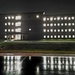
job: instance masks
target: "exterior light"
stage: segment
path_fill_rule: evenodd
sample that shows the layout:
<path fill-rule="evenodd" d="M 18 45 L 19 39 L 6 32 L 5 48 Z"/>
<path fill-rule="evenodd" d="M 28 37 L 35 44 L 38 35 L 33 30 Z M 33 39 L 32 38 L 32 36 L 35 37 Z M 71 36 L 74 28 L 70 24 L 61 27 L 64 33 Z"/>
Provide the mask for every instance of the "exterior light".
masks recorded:
<path fill-rule="evenodd" d="M 39 15 L 36 15 L 36 18 L 39 18 Z"/>
<path fill-rule="evenodd" d="M 46 21 L 46 17 L 45 18 L 44 16 L 43 21 Z"/>
<path fill-rule="evenodd" d="M 21 20 L 21 16 L 19 15 L 15 17 L 15 20 Z"/>
<path fill-rule="evenodd" d="M 29 31 L 31 31 L 31 28 L 29 28 Z"/>

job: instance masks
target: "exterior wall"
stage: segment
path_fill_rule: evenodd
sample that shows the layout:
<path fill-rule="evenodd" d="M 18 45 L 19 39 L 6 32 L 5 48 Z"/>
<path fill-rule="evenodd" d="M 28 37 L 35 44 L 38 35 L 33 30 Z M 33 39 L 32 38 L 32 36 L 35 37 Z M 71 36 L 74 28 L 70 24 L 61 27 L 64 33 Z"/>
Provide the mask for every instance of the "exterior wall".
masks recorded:
<path fill-rule="evenodd" d="M 44 34 L 43 38 L 46 39 L 70 39 L 75 38 L 75 16 L 71 15 L 66 15 L 56 16 L 58 15 L 52 16 L 48 15 L 47 17 L 47 15 L 43 17 L 43 36 Z"/>

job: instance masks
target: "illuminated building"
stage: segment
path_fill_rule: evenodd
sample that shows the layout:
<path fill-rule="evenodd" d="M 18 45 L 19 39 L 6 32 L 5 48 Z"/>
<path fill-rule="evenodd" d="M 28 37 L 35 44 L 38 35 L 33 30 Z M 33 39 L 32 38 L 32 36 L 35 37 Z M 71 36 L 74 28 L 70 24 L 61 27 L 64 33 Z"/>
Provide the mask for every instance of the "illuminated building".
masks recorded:
<path fill-rule="evenodd" d="M 75 16 L 70 14 L 71 15 L 67 14 L 55 15 L 56 14 L 52 15 L 46 15 L 45 13 L 39 12 L 35 12 L 33 13 L 27 13 L 23 14 L 25 13 L 13 14 L 4 14 L 2 15 L 1 13 L 0 20 L 0 39 L 13 40 L 34 40 L 49 39 L 74 39 L 75 37 Z"/>

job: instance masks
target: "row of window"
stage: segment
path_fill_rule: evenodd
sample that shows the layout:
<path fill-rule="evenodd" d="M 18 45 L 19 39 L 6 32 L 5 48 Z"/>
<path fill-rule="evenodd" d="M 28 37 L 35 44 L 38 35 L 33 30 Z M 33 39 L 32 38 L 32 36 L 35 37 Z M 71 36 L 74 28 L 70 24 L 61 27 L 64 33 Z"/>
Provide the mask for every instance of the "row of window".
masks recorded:
<path fill-rule="evenodd" d="M 21 16 L 19 15 L 17 16 L 6 16 L 5 19 L 9 19 L 10 21 L 10 19 L 21 20 Z"/>
<path fill-rule="evenodd" d="M 43 32 L 75 32 L 75 29 L 74 29 L 68 28 L 70 29 L 43 29 Z"/>
<path fill-rule="evenodd" d="M 43 27 L 50 26 L 50 27 L 55 26 L 74 26 L 75 24 L 75 23 L 49 23 L 51 24 L 47 23 L 49 24 L 44 23 L 43 26 Z"/>
<path fill-rule="evenodd" d="M 43 38 L 75 38 L 75 35 L 44 35 Z"/>
<path fill-rule="evenodd" d="M 4 24 L 6 25 L 5 26 L 9 25 L 10 27 L 10 25 L 21 26 L 21 22 L 15 22 L 17 23 L 11 22 L 13 23 L 9 22 Z"/>
<path fill-rule="evenodd" d="M 5 32 L 21 32 L 21 28 L 17 28 L 15 29 L 5 29 Z"/>
<path fill-rule="evenodd" d="M 60 17 L 43 17 L 43 21 L 48 21 L 59 20 L 74 20 L 75 18 L 74 16 L 70 17 L 64 16 L 66 17 L 62 17 L 58 16 Z"/>

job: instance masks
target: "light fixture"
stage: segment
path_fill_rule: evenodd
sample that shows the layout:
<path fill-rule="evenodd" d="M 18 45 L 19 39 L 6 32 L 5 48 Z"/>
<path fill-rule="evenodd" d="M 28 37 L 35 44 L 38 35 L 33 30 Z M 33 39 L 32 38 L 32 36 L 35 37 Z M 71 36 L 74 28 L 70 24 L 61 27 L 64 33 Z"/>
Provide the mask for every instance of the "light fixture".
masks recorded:
<path fill-rule="evenodd" d="M 39 15 L 36 15 L 36 18 L 39 18 Z"/>
<path fill-rule="evenodd" d="M 29 31 L 31 31 L 31 28 L 29 28 Z"/>
<path fill-rule="evenodd" d="M 4 18 L 7 19 L 7 17 Z"/>
<path fill-rule="evenodd" d="M 21 20 L 21 16 L 19 15 L 15 17 L 15 20 Z"/>

